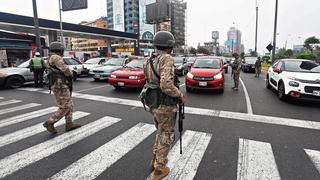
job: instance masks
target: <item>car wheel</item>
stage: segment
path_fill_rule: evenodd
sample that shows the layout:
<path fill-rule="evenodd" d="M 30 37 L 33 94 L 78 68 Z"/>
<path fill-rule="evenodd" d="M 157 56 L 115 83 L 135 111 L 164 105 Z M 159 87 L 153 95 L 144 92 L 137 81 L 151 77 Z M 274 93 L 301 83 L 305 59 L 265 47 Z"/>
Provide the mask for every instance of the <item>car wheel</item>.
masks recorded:
<path fill-rule="evenodd" d="M 223 94 L 224 93 L 224 89 L 222 89 L 218 91 L 220 92 L 218 93 Z"/>
<path fill-rule="evenodd" d="M 281 83 L 279 83 L 278 91 L 278 95 L 279 99 L 283 101 L 286 100 L 285 87 L 282 81 Z"/>
<path fill-rule="evenodd" d="M 188 92 L 192 92 L 192 89 L 186 86 L 186 91 Z"/>
<path fill-rule="evenodd" d="M 122 89 L 118 86 L 113 86 L 115 90 L 119 90 Z"/>
<path fill-rule="evenodd" d="M 271 89 L 270 80 L 269 82 L 269 77 L 267 75 L 266 82 L 266 87 L 267 89 Z"/>
<path fill-rule="evenodd" d="M 100 79 L 98 78 L 94 78 L 95 83 L 96 82 L 100 81 Z"/>
<path fill-rule="evenodd" d="M 225 73 L 227 74 L 228 73 L 228 69 L 225 69 Z"/>
<path fill-rule="evenodd" d="M 76 81 L 77 79 L 77 74 L 74 70 L 73 72 L 73 81 Z"/>
<path fill-rule="evenodd" d="M 9 88 L 13 88 L 13 89 L 21 87 L 24 83 L 24 79 L 20 76 L 11 76 L 9 77 L 8 77 L 6 81 L 5 86 Z"/>

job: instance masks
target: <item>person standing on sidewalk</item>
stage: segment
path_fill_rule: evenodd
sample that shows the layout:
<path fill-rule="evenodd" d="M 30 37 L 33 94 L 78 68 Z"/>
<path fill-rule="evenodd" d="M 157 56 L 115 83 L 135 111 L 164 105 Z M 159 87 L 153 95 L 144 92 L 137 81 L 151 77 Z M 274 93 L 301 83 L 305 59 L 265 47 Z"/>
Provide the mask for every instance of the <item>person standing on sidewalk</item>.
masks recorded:
<path fill-rule="evenodd" d="M 51 68 L 52 74 L 50 75 L 51 79 L 49 85 L 55 96 L 59 108 L 43 125 L 47 130 L 49 132 L 53 134 L 57 133 L 57 131 L 54 127 L 54 124 L 59 121 L 63 117 L 65 117 L 66 123 L 65 130 L 68 131 L 81 127 L 81 125 L 73 123 L 73 103 L 71 95 L 70 83 L 72 83 L 72 73 L 69 68 L 64 62 L 62 57 L 64 52 L 64 47 L 62 43 L 58 42 L 52 42 L 50 45 L 50 51 L 54 54 L 50 56 L 48 68 Z"/>
<path fill-rule="evenodd" d="M 232 66 L 233 74 L 234 83 L 234 87 L 232 89 L 236 91 L 238 91 L 239 86 L 239 82 L 241 69 L 241 59 L 239 55 L 240 54 L 234 53 L 233 56 L 235 59 L 231 66 Z"/>
<path fill-rule="evenodd" d="M 255 77 L 259 78 L 259 77 L 261 73 L 261 67 L 262 67 L 261 63 L 261 59 L 262 58 L 258 57 L 255 63 Z"/>
<path fill-rule="evenodd" d="M 30 60 L 30 70 L 33 72 L 34 78 L 35 87 L 39 87 L 43 87 L 43 76 L 45 68 L 45 64 L 44 60 L 40 57 L 40 53 L 38 52 L 36 52 L 34 58 Z M 40 83 L 40 86 L 39 85 Z"/>

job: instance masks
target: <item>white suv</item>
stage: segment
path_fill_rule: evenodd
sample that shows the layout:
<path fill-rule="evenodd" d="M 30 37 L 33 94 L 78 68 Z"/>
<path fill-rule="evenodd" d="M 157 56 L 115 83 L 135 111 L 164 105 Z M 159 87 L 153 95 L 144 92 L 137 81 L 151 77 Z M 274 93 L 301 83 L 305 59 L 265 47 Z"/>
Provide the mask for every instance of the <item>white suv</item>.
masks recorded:
<path fill-rule="evenodd" d="M 296 99 L 315 100 L 320 100 L 320 65 L 311 60 L 293 59 L 283 59 L 275 62 L 272 67 L 269 68 L 266 79 L 266 87 L 269 89 L 274 88 L 278 93 L 279 99 L 284 100 L 288 97 Z"/>

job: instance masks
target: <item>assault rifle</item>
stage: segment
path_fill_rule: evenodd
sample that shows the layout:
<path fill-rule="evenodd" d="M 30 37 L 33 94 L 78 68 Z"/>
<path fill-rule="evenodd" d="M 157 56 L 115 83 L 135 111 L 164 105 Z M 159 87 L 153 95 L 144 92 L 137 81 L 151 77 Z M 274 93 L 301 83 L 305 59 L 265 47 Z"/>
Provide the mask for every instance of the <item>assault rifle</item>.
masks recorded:
<path fill-rule="evenodd" d="M 179 102 L 179 112 L 178 127 L 180 135 L 180 154 L 182 154 L 182 139 L 183 123 L 184 118 L 185 120 L 184 108 L 185 108 L 184 104 L 180 104 Z"/>
<path fill-rule="evenodd" d="M 67 76 L 66 78 L 67 84 L 69 88 L 70 92 L 70 96 L 72 96 L 73 86 L 73 78 L 71 76 Z"/>

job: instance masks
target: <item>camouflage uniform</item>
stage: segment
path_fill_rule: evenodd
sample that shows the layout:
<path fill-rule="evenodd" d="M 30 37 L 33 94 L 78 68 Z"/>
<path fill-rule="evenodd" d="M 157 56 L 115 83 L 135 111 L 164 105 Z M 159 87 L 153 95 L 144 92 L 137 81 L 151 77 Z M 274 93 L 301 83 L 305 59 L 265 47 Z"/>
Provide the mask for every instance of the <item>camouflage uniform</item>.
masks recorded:
<path fill-rule="evenodd" d="M 241 69 L 241 60 L 239 57 L 237 60 L 236 58 L 232 66 L 233 72 L 234 84 L 234 88 L 237 89 L 238 89 L 239 85 L 239 81 Z"/>
<path fill-rule="evenodd" d="M 62 79 L 58 78 L 55 83 L 51 86 L 51 90 L 52 90 L 56 98 L 57 103 L 59 107 L 58 111 L 57 111 L 52 115 L 48 121 L 48 122 L 53 123 L 55 123 L 65 116 L 66 122 L 66 123 L 70 123 L 72 122 L 73 104 L 70 92 L 68 85 L 64 83 Z M 49 64 L 52 66 L 54 66 L 61 70 L 62 73 L 66 76 L 72 76 L 72 73 L 69 68 L 64 62 L 62 57 L 57 55 L 53 55 L 50 57 Z"/>
<path fill-rule="evenodd" d="M 171 144 L 174 142 L 174 131 L 176 120 L 177 106 L 170 106 L 160 105 L 159 107 L 151 110 L 152 115 L 153 113 L 155 125 L 157 129 L 156 137 L 153 152 L 155 156 L 155 160 L 154 167 L 156 169 L 161 169 L 165 167 L 168 161 L 167 156 L 169 152 Z M 152 83 L 159 83 L 161 91 L 165 94 L 169 96 L 178 98 L 183 96 L 179 89 L 174 85 L 174 61 L 171 55 L 167 54 L 162 51 L 158 51 L 158 56 L 154 59 L 154 63 L 157 64 L 156 71 L 160 76 L 160 81 Z M 148 71 L 145 70 L 149 82 L 156 81 L 158 80 L 152 70 L 150 66 L 144 68 L 149 68 Z"/>

